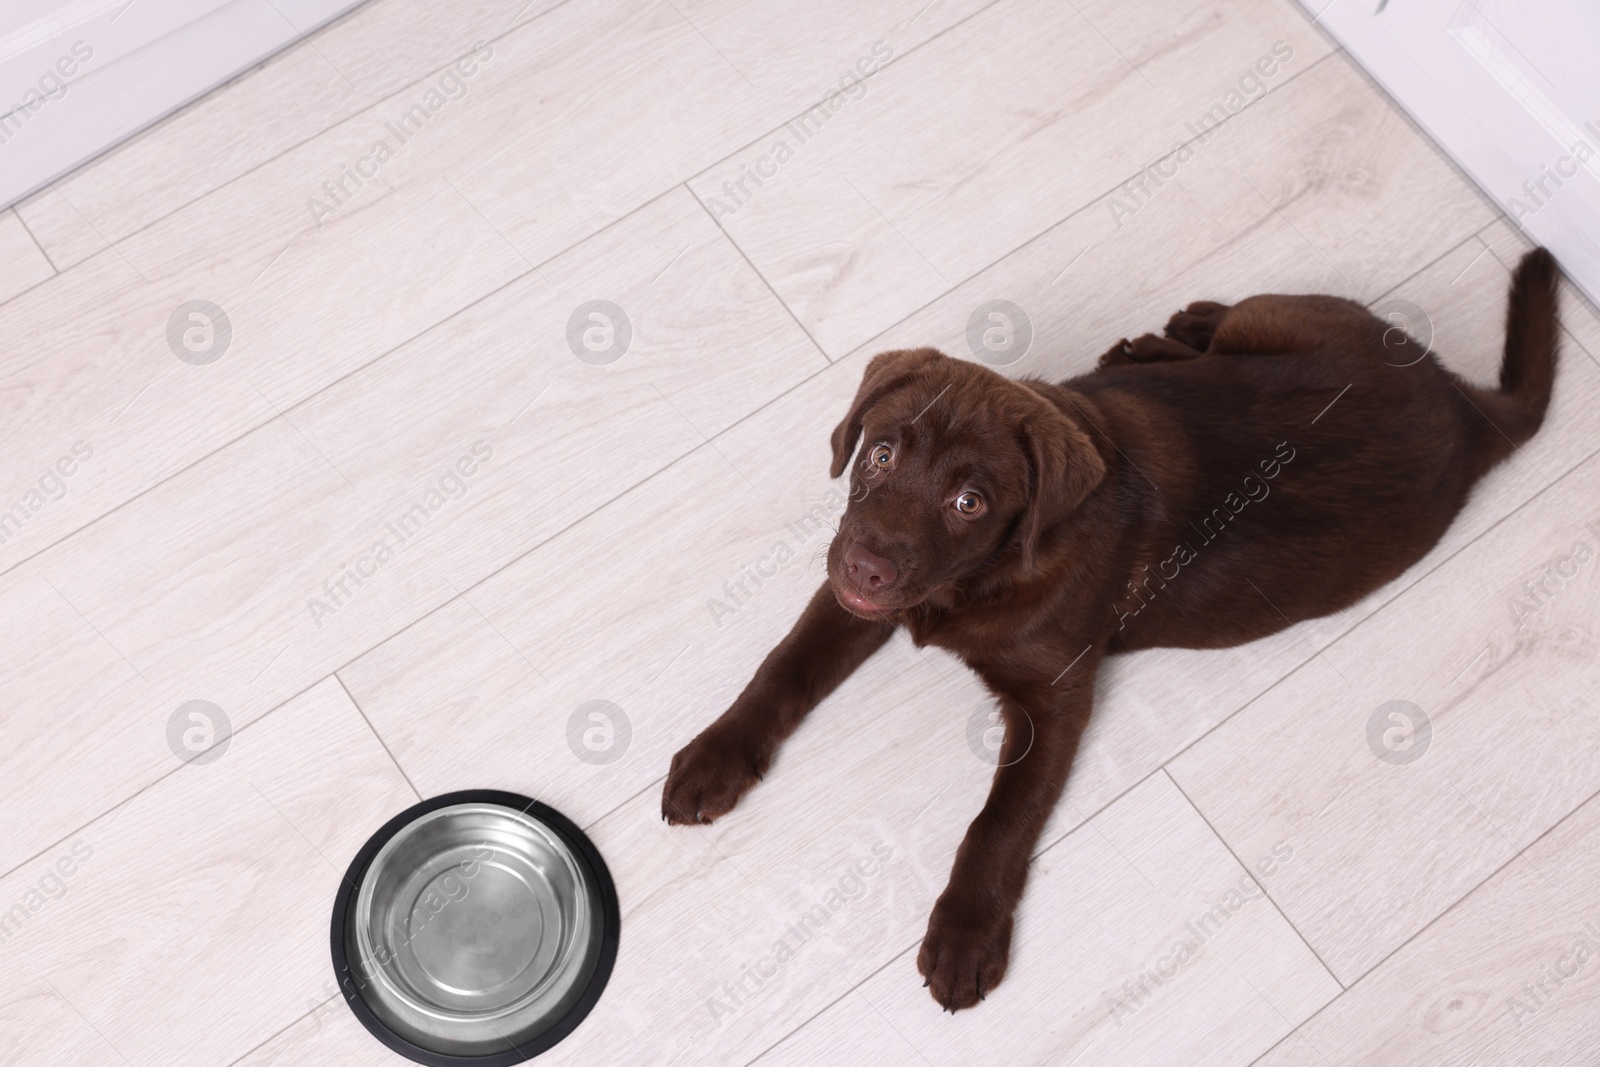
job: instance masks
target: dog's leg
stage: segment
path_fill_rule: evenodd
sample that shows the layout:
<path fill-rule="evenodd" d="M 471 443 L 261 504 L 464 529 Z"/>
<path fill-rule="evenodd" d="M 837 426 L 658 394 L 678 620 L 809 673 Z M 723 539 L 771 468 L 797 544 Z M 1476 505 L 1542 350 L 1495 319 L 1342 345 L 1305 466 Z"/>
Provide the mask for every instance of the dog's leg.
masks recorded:
<path fill-rule="evenodd" d="M 896 623 L 864 620 L 841 607 L 825 581 L 788 634 L 768 655 L 732 706 L 673 757 L 662 797 L 662 818 L 673 824 L 708 823 L 732 809 L 740 797 L 764 775 L 779 744 L 797 727 L 804 717 L 892 635 Z"/>
<path fill-rule="evenodd" d="M 1028 691 L 1000 697 L 1006 731 L 989 797 L 959 846 L 948 884 L 934 906 L 916 963 L 935 1000 L 950 1011 L 975 1005 L 1003 979 L 1007 966 L 1014 911 L 1022 896 L 1033 851 L 1066 782 L 1068 772 L 1091 711 L 1094 677 L 1102 649 L 1093 647 L 1054 684 L 1041 683 Z M 1014 689 L 997 678 L 990 687 L 1003 694 Z"/>
<path fill-rule="evenodd" d="M 1280 354 L 1312 352 L 1323 348 L 1331 337 L 1369 337 L 1376 325 L 1380 333 L 1384 326 L 1365 307 L 1343 298 L 1319 295 L 1290 296 L 1276 295 L 1256 295 L 1241 301 L 1223 312 L 1213 330 L 1209 350 L 1212 354 Z"/>

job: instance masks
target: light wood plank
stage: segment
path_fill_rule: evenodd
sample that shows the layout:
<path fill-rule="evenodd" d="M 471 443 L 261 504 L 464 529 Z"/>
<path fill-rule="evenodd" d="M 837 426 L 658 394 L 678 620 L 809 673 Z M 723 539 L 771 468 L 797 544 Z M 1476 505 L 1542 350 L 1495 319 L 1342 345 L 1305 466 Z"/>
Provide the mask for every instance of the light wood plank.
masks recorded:
<path fill-rule="evenodd" d="M 1591 642 L 1600 595 L 1600 459 L 1591 459 L 1396 599 L 1172 763 L 1173 774 L 1231 846 L 1245 854 L 1278 837 L 1293 840 L 1306 859 L 1273 888 L 1274 898 L 1344 983 L 1352 982 L 1600 788 L 1600 734 L 1592 711 L 1598 676 Z M 1431 721 L 1431 744 L 1416 761 L 1399 766 L 1379 761 L 1368 734 L 1404 726 L 1381 709 L 1395 700 L 1410 701 Z"/>
<path fill-rule="evenodd" d="M 650 119 L 619 92 L 606 97 L 618 111 L 589 110 L 585 79 L 550 69 L 592 57 L 587 74 L 601 78 L 604 65 L 633 62 L 634 71 L 684 65 L 677 97 L 655 93 L 654 107 L 692 112 L 699 101 L 724 115 L 676 150 L 693 153 L 699 138 L 725 136 L 761 105 L 731 91 L 739 76 L 719 65 L 713 49 L 669 9 L 587 8 L 577 3 L 512 33 L 478 66 L 469 95 L 446 106 L 403 146 L 388 127 L 423 91 L 368 109 L 61 276 L 64 283 L 0 308 L 0 320 L 39 336 L 40 347 L 7 360 L 11 423 L 18 444 L 4 473 L 21 481 L 80 438 L 94 442 L 102 461 L 90 466 L 74 493 L 41 517 L 26 546 L 34 551 L 414 336 L 671 185 L 657 177 L 679 154 L 658 157 L 658 165 L 627 170 L 637 177 L 625 205 L 596 204 L 576 215 L 553 212 L 554 228 L 539 247 L 507 243 L 507 230 L 483 213 L 495 211 L 462 173 L 487 142 L 560 151 L 552 126 L 600 155 L 621 148 L 573 121 L 574 107 L 595 123 L 623 111 L 642 124 Z M 168 343 L 169 320 L 181 301 L 200 297 L 220 305 L 233 322 L 233 345 L 219 362 L 197 368 L 176 359 Z M 307 207 L 312 195 L 381 139 L 395 146 L 396 157 L 319 228 Z M 594 173 L 534 165 L 525 190 L 592 184 Z M 546 128 L 514 115 L 540 107 Z"/>
<path fill-rule="evenodd" d="M 481 782 L 534 791 L 583 822 L 598 818 L 660 777 L 672 752 L 733 699 L 765 652 L 780 638 L 823 575 L 812 557 L 825 543 L 833 516 L 824 433 L 798 434 L 794 422 L 814 422 L 818 410 L 842 410 L 856 386 L 852 369 L 819 374 L 745 423 L 540 546 L 479 586 L 340 671 L 420 790 L 433 793 Z M 959 681 L 963 699 L 979 699 L 975 681 Z M 760 587 L 744 575 L 765 557 Z M 621 710 L 579 709 L 593 701 L 609 701 Z M 744 577 L 747 596 L 724 588 Z"/>
<path fill-rule="evenodd" d="M 945 1017 L 916 979 L 914 950 L 900 956 L 861 986 L 857 993 L 929 1064 L 1010 1063 L 1139 1064 L 1247 1064 L 1338 992 L 1338 986 L 1260 891 L 1272 878 L 1246 872 L 1167 778 L 1157 774 L 1037 859 L 1014 939 L 1009 975 L 978 1009 Z M 828 1062 L 802 1055 L 828 1044 L 825 1035 L 845 1021 L 832 1008 L 760 1062 Z M 1276 873 L 1293 866 L 1296 857 L 1289 848 L 1283 865 L 1271 861 Z"/>
<path fill-rule="evenodd" d="M 315 1007 L 308 1002 L 306 1015 L 238 1061 L 236 1067 L 298 1067 L 305 1064 L 337 1064 L 341 1067 L 407 1067 L 414 1062 L 391 1051 L 365 1029 L 346 1005 L 342 996 L 335 994 L 329 999 L 321 999 L 323 993 L 333 989 L 330 966 L 328 986 L 315 995 Z"/>
<path fill-rule="evenodd" d="M 53 276 L 56 271 L 13 209 L 0 213 L 0 304 Z"/>
<path fill-rule="evenodd" d="M 1391 1063 L 1583 1065 L 1592 1061 L 1600 1007 L 1592 976 L 1600 962 L 1600 861 L 1600 802 L 1592 798 L 1540 840 L 1259 1061 L 1259 1067 Z"/>
<path fill-rule="evenodd" d="M 247 432 L 331 382 L 400 345 L 529 268 L 496 231 L 443 182 L 421 190 L 399 192 L 342 221 L 353 225 L 316 231 L 291 249 L 292 232 L 276 234 L 247 222 L 218 248 L 244 252 L 237 258 L 222 250 L 198 275 L 188 273 L 194 263 L 174 264 L 176 274 L 161 274 L 138 252 L 104 254 L 0 307 L 0 331 L 35 337 L 35 344 L 9 352 L 1 386 L 13 446 L 0 461 L 0 478 L 14 498 L 76 446 L 93 451 L 64 496 L 32 517 L 24 530 L 0 544 L 0 565 L 13 566 Z M 169 321 L 192 299 L 210 299 L 231 321 L 232 342 L 218 361 L 200 367 L 180 360 L 168 343 Z M 146 284 L 129 263 L 138 261 L 154 280 Z M 157 226 L 124 243 L 155 239 Z M 277 248 L 256 244 L 263 237 Z"/>
<path fill-rule="evenodd" d="M 542 19 L 560 0 L 482 0 L 445 7 L 419 0 L 375 0 L 140 135 L 25 201 L 21 209 L 64 270 L 364 110 L 385 101 L 403 110 L 455 60 L 480 42 L 490 45 Z M 921 13 L 879 0 L 872 3 L 818 2 L 799 9 L 708 0 L 678 4 L 682 18 L 665 9 L 669 20 L 687 18 L 704 37 L 700 62 L 733 77 L 723 86 L 730 97 L 755 84 L 784 105 L 724 146 L 725 152 L 820 99 L 877 36 L 888 36 L 907 49 L 963 19 L 987 0 L 944 0 Z M 577 141 L 656 155 L 690 131 L 669 120 L 628 144 L 597 133 Z M 676 84 L 677 76 L 660 79 L 592 66 L 584 82 L 616 87 L 624 81 L 650 88 Z M 598 38 L 608 32 L 600 5 L 583 12 Z M 524 32 L 535 35 L 565 32 L 548 24 Z M 512 169 L 527 179 L 526 160 Z M 560 122 L 563 128 L 576 117 L 569 111 Z M 185 159 L 185 167 L 174 170 L 172 159 Z"/>
<path fill-rule="evenodd" d="M 4 1051 L 9 1062 L 22 1063 L 24 1054 L 48 1048 L 55 1063 L 72 1064 L 114 1061 L 117 1053 L 74 1007 L 44 978 L 35 978 L 30 981 L 7 982 L 0 1005 L 0 1051 Z"/>
<path fill-rule="evenodd" d="M 374 0 L 163 120 L 23 201 L 18 208 L 62 270 L 75 265 L 407 86 L 438 72 L 478 42 L 492 40 L 546 12 L 560 0 L 481 0 L 443 7 L 420 0 Z"/>
<path fill-rule="evenodd" d="M 915 1047 L 893 1028 L 876 1007 L 863 997 L 859 990 L 854 990 L 755 1060 L 764 1067 L 802 1066 L 820 1063 L 836 1064 L 854 1062 L 879 1064 L 924 1063 Z"/>
<path fill-rule="evenodd" d="M 6 944 L 0 963 L 0 987 L 6 991 L 4 1046 L 18 1054 L 12 1062 L 168 1064 L 179 1048 L 186 1063 L 229 1063 L 299 1017 L 332 970 L 326 933 L 334 895 L 349 859 L 369 833 L 416 797 L 335 680 L 329 679 L 234 738 L 214 763 L 185 766 L 30 865 L 0 881 L 0 900 L 17 901 L 65 856 L 75 861 L 64 893 L 46 903 Z"/>
<path fill-rule="evenodd" d="M 1328 52 L 1328 44 L 1291 6 L 1269 0 L 1220 8 L 1208 2 L 1150 5 L 1095 4 L 1071 9 L 1043 2 L 1006 0 L 876 77 L 859 100 L 844 99 L 834 112 L 800 130 L 795 126 L 699 174 L 691 185 L 831 355 L 841 354 L 1130 178 L 1194 134 L 1186 127 L 1224 97 L 1265 56 L 1275 74 L 1263 87 L 1282 87 Z M 729 195 L 725 182 L 740 182 L 746 167 L 777 172 L 768 182 Z M 1006 55 L 1001 64 L 973 63 L 972 55 Z M 1290 58 L 1282 65 L 1270 55 L 1277 40 Z"/>
<path fill-rule="evenodd" d="M 18 708 L 3 773 L 15 785 L 1 802 L 19 827 L 1 846 L 13 864 L 136 790 L 170 762 L 160 730 L 173 706 L 198 695 L 219 703 L 240 726 L 409 624 L 766 401 L 826 362 L 685 190 L 678 190 L 544 269 L 546 281 L 531 275 L 197 465 L 8 575 L 0 615 L 16 627 L 20 656 L 8 661 L 7 700 Z M 631 310 L 632 348 L 607 367 L 581 363 L 565 345 L 566 324 L 575 306 L 600 291 Z M 48 788 L 54 770 L 70 758 L 84 775 L 80 792 Z M 66 657 L 50 651 L 62 634 L 72 635 Z"/>
<path fill-rule="evenodd" d="M 866 78 L 857 62 L 874 58 L 873 45 L 880 40 L 889 44 L 896 58 L 955 28 L 957 37 L 967 32 L 960 24 L 992 4 L 995 0 L 936 0 L 919 6 L 873 0 L 822 0 L 804 5 L 743 3 L 738 0 L 685 0 L 674 5 L 738 72 L 763 91 L 779 91 L 790 110 L 784 119 L 840 90 L 847 72 Z M 751 139 L 770 130 L 749 130 Z"/>
<path fill-rule="evenodd" d="M 507 35 L 476 57 L 467 95 L 448 101 L 402 144 L 392 128 L 410 106 L 428 102 L 429 85 L 412 85 L 127 238 L 0 311 L 0 332 L 31 336 L 36 344 L 0 355 L 0 388 L 14 445 L 0 461 L 0 483 L 24 484 L 81 439 L 92 443 L 100 457 L 62 502 L 41 516 L 25 540 L 0 545 L 0 566 L 9 565 L 90 521 L 548 259 L 625 216 L 791 113 L 798 91 L 788 77 L 756 91 L 672 5 L 576 0 Z M 217 303 L 232 321 L 232 344 L 220 361 L 198 368 L 177 359 L 167 336 L 175 310 L 192 298 Z M 383 141 L 394 154 L 376 176 L 335 196 L 325 190 Z M 835 57 L 815 94 L 825 91 L 849 57 Z M 939 18 L 917 25 L 918 35 L 938 29 Z"/>

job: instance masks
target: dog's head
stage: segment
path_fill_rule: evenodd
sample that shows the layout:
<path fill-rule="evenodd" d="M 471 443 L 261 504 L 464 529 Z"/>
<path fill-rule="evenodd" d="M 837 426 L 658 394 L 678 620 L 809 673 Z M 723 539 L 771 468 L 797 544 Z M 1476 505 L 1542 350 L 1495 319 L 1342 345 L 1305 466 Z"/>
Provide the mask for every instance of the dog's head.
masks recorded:
<path fill-rule="evenodd" d="M 930 348 L 883 353 L 870 360 L 851 408 L 832 434 L 832 476 L 843 474 L 860 439 L 851 473 L 850 499 L 828 554 L 828 574 L 839 604 L 856 615 L 873 619 L 920 604 L 935 590 L 1010 557 L 1025 572 L 1034 568 L 1041 533 L 1080 505 L 1106 475 L 1102 458 L 1081 428 L 1034 390 L 977 364 L 953 359 Z"/>

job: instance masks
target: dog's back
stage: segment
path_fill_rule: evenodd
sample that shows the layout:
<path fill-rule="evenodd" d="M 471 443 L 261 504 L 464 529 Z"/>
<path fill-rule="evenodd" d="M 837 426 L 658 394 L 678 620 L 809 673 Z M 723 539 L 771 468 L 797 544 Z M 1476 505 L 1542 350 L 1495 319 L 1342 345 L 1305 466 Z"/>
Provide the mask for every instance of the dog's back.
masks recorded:
<path fill-rule="evenodd" d="M 1133 581 L 1116 606 L 1120 626 L 1112 647 L 1126 649 L 1163 645 L 1222 647 L 1261 637 L 1295 621 L 1340 610 L 1401 573 L 1435 546 L 1481 476 L 1536 432 L 1548 407 L 1556 359 L 1556 268 L 1542 248 L 1526 255 L 1512 278 L 1499 390 L 1466 383 L 1414 343 L 1396 346 L 1392 327 L 1354 303 L 1325 297 L 1256 296 L 1222 312 L 1209 348 L 1194 358 L 1109 367 L 1062 384 L 1093 399 L 1119 449 L 1125 485 L 1142 500 Z"/>

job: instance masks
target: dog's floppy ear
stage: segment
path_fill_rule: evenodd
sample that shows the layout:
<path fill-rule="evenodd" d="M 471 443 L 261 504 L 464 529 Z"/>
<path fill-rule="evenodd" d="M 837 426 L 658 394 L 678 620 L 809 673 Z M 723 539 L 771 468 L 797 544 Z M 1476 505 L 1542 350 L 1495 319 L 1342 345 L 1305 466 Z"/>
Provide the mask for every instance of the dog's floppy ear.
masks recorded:
<path fill-rule="evenodd" d="M 1029 501 L 1021 518 L 1021 561 L 1024 571 L 1031 571 L 1035 563 L 1038 544 L 1044 530 L 1064 518 L 1080 505 L 1105 477 L 1106 467 L 1097 449 L 1081 428 L 1052 404 L 1042 402 L 1039 412 L 1024 423 L 1020 431 L 1024 450 L 1028 457 L 1032 479 Z"/>
<path fill-rule="evenodd" d="M 947 358 L 934 349 L 923 349 L 891 351 L 875 355 L 867 366 L 856 396 L 847 414 L 834 430 L 831 439 L 833 454 L 830 477 L 837 478 L 843 473 L 855 449 L 856 442 L 861 432 L 865 412 L 889 394 L 911 383 L 933 362 Z"/>

